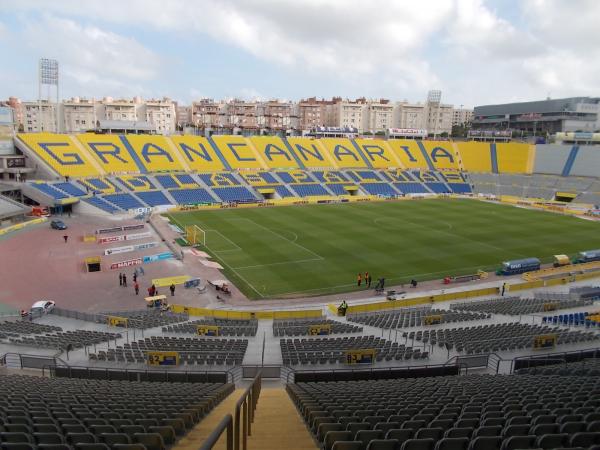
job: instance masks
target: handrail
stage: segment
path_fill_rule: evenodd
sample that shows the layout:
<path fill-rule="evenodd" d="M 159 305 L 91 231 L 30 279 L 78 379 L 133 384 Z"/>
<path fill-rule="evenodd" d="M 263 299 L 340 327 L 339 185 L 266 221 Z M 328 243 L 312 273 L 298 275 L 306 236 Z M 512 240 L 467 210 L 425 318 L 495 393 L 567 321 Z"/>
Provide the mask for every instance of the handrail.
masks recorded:
<path fill-rule="evenodd" d="M 226 430 L 226 450 L 233 450 L 233 420 L 231 414 L 227 414 L 210 434 L 201 446 L 199 450 L 211 450 L 218 441 L 224 431 Z"/>
<path fill-rule="evenodd" d="M 417 365 L 395 366 L 376 366 L 353 368 L 309 369 L 302 369 L 298 370 L 288 366 L 281 366 L 286 367 L 291 370 L 289 371 L 286 378 L 286 383 L 290 383 L 290 375 L 294 375 L 297 373 L 341 373 L 345 372 L 360 373 L 371 373 L 375 371 L 380 372 L 390 372 L 394 370 L 413 370 L 429 368 L 447 367 L 456 365 L 460 367 L 460 364 L 451 363 L 455 357 L 442 364 Z"/>
<path fill-rule="evenodd" d="M 254 418 L 254 414 L 260 393 L 261 389 L 261 372 L 259 371 L 236 405 L 235 412 L 234 437 L 234 450 L 240 450 L 240 416 L 242 420 L 242 433 L 241 435 L 242 441 L 241 450 L 247 450 L 247 436 L 251 436 L 251 429 Z"/>

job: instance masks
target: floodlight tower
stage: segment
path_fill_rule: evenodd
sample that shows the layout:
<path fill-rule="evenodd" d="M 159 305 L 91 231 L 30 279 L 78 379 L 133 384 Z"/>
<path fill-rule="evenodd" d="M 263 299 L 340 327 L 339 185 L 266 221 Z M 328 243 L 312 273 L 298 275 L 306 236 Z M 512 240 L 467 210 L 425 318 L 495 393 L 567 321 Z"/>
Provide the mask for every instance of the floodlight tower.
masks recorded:
<path fill-rule="evenodd" d="M 54 111 L 52 120 L 55 124 L 55 131 L 58 132 L 59 128 L 58 109 L 59 105 L 59 64 L 56 59 L 40 58 L 39 63 L 39 83 L 38 98 L 39 108 L 38 131 L 43 131 L 43 124 L 42 101 L 44 99 L 44 95 L 50 111 Z M 53 108 L 52 106 L 51 99 L 55 94 L 55 103 Z"/>
<path fill-rule="evenodd" d="M 434 118 L 434 130 L 433 128 L 434 139 L 437 135 L 439 116 L 440 112 L 440 108 L 442 92 L 441 90 L 430 90 L 428 93 L 427 100 L 428 108 L 430 111 L 435 108 L 436 112 Z"/>

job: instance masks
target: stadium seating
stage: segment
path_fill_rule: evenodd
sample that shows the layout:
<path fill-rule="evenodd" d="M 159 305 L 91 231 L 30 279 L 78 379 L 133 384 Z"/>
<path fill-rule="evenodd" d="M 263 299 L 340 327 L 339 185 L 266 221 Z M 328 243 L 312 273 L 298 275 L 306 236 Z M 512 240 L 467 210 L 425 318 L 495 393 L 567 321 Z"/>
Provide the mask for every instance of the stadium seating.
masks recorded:
<path fill-rule="evenodd" d="M 577 152 L 571 167 L 565 175 L 596 177 L 600 174 L 600 159 L 598 156 L 598 148 L 595 146 L 585 146 L 577 146 Z"/>
<path fill-rule="evenodd" d="M 18 135 L 18 139 L 25 143 L 33 152 L 61 176 L 82 177 L 99 175 L 101 173 L 91 160 L 75 143 L 70 136 L 47 133 L 34 133 L 26 134 L 22 133 Z"/>
<path fill-rule="evenodd" d="M 391 167 L 397 167 L 402 166 L 401 162 L 390 148 L 385 140 L 361 139 L 353 139 L 362 152 L 366 160 L 373 168 L 384 169 Z"/>
<path fill-rule="evenodd" d="M 78 180 L 85 188 L 91 192 L 104 193 L 114 193 L 120 191 L 115 184 L 107 178 L 90 178 L 86 179 L 82 179 Z"/>
<path fill-rule="evenodd" d="M 492 168 L 490 147 L 490 143 L 470 141 L 472 142 L 462 142 L 456 143 L 461 160 L 463 169 L 469 172 L 492 172 Z"/>
<path fill-rule="evenodd" d="M 39 334 L 57 332 L 63 331 L 61 327 L 36 323 L 35 322 L 15 321 L 5 321 L 0 323 L 0 333 L 2 333 L 6 336 L 17 336 L 23 334 Z"/>
<path fill-rule="evenodd" d="M 109 174 L 130 173 L 134 174 L 143 171 L 144 167 L 140 167 L 132 156 L 127 146 L 123 140 L 124 138 L 118 135 L 85 133 L 74 136 L 81 145 L 92 157 L 105 173 Z"/>
<path fill-rule="evenodd" d="M 535 145 L 535 161 L 533 171 L 540 174 L 546 174 L 561 175 L 572 150 L 572 146 L 568 145 L 549 144 Z"/>
<path fill-rule="evenodd" d="M 139 192 L 136 194 L 138 198 L 142 200 L 146 204 L 151 207 L 162 205 L 170 205 L 174 203 L 168 199 L 162 191 L 147 191 L 145 192 Z"/>
<path fill-rule="evenodd" d="M 358 314 L 350 314 L 346 317 L 348 321 L 359 323 L 371 326 L 389 329 L 400 328 L 416 327 L 424 325 L 424 318 L 434 316 L 437 323 L 450 323 L 477 320 L 483 320 L 489 318 L 489 314 L 442 310 L 427 308 L 408 308 L 399 310 L 378 313 Z"/>
<path fill-rule="evenodd" d="M 84 201 L 102 210 L 111 214 L 118 212 L 122 210 L 113 204 L 106 201 L 99 197 L 91 196 L 92 197 L 85 198 Z"/>
<path fill-rule="evenodd" d="M 352 336 L 340 338 L 318 338 L 296 339 L 281 339 L 280 343 L 284 365 L 331 364 L 346 363 L 346 350 L 357 349 L 375 349 L 377 361 L 386 361 L 410 359 L 421 359 L 428 358 L 429 353 L 403 345 L 373 336 Z"/>
<path fill-rule="evenodd" d="M 328 196 L 330 195 L 322 185 L 317 183 L 310 184 L 293 184 L 291 185 L 294 190 L 300 197 L 321 196 Z"/>
<path fill-rule="evenodd" d="M 215 150 L 209 141 L 204 137 L 185 135 L 187 136 L 172 135 L 170 139 L 184 161 L 191 170 L 199 172 L 204 172 L 221 171 L 229 168 L 224 163 L 221 156 Z"/>
<path fill-rule="evenodd" d="M 287 140 L 298 160 L 305 168 L 334 168 L 339 167 L 334 164 L 329 153 L 322 146 L 319 139 L 315 139 L 295 137 L 289 137 Z"/>
<path fill-rule="evenodd" d="M 256 150 L 269 169 L 287 169 L 300 168 L 295 156 L 290 150 L 281 138 L 274 136 L 254 136 L 249 139 Z"/>
<path fill-rule="evenodd" d="M 66 193 L 53 187 L 53 186 L 46 183 L 31 183 L 31 187 L 32 186 L 49 196 L 55 199 L 61 199 L 69 197 Z"/>
<path fill-rule="evenodd" d="M 395 139 L 391 139 L 387 141 L 389 146 L 397 158 L 401 163 L 401 168 L 416 169 L 434 169 L 428 165 L 428 160 L 420 147 L 419 142 L 413 140 Z"/>
<path fill-rule="evenodd" d="M 276 174 L 284 183 L 312 183 L 316 181 L 311 177 L 310 173 L 300 170 L 295 170 L 293 171 L 277 171 Z"/>
<path fill-rule="evenodd" d="M 128 189 L 135 192 L 141 192 L 155 189 L 156 188 L 147 176 L 135 175 L 131 175 L 127 176 L 123 176 L 117 177 L 117 180 L 123 184 Z"/>
<path fill-rule="evenodd" d="M 205 364 L 214 365 L 228 365 L 241 364 L 249 342 L 244 339 L 196 338 L 189 337 L 185 338 L 165 336 L 153 336 L 143 340 L 135 341 L 131 343 L 90 354 L 90 360 L 112 362 L 116 363 L 147 364 L 147 350 L 168 351 L 179 351 L 180 364 L 185 365 Z"/>
<path fill-rule="evenodd" d="M 324 138 L 319 140 L 320 143 L 327 153 L 328 151 L 329 159 L 334 162 L 334 167 L 343 168 L 358 168 L 369 167 L 361 151 L 358 150 L 349 139 Z"/>
<path fill-rule="evenodd" d="M 121 334 L 87 330 L 71 330 L 67 331 L 56 331 L 50 334 L 13 337 L 9 338 L 10 344 L 28 346 L 36 348 L 49 348 L 65 350 L 70 344 L 73 349 L 86 347 L 91 345 L 98 344 L 121 337 Z"/>
<path fill-rule="evenodd" d="M 206 318 L 168 326 L 162 328 L 163 333 L 186 333 L 197 334 L 197 329 L 198 325 L 204 325 L 219 326 L 219 336 L 248 336 L 246 337 L 256 336 L 258 325 L 258 320 L 235 320 L 211 318 Z"/>
<path fill-rule="evenodd" d="M 349 179 L 358 183 L 371 182 L 380 182 L 383 180 L 378 176 L 378 172 L 371 170 L 353 170 L 345 172 Z"/>
<path fill-rule="evenodd" d="M 551 376 L 537 377 L 529 375 L 495 376 L 488 375 L 457 376 L 359 381 L 340 381 L 290 384 L 287 389 L 315 438 L 324 449 L 340 448 L 422 450 L 486 450 L 578 448 L 594 448 L 600 441 L 597 407 L 598 401 L 596 391 L 599 385 L 598 376 Z"/>
<path fill-rule="evenodd" d="M 270 172 L 258 171 L 260 172 L 240 172 L 240 176 L 243 178 L 246 183 L 252 186 L 263 186 L 268 185 L 277 184 L 278 182 Z"/>
<path fill-rule="evenodd" d="M 533 166 L 533 158 L 534 146 L 528 144 L 514 143 L 496 143 L 496 153 L 499 173 L 531 173 Z"/>
<path fill-rule="evenodd" d="M 362 332 L 363 328 L 355 325 L 339 322 L 329 319 L 299 319 L 293 320 L 275 319 L 273 322 L 273 333 L 275 337 L 282 336 L 297 336 L 310 335 L 309 330 L 310 326 L 328 325 L 332 334 L 341 333 L 345 333 Z"/>
<path fill-rule="evenodd" d="M 339 183 L 348 182 L 348 179 L 342 171 L 337 171 L 331 170 L 333 171 L 313 171 L 311 172 L 313 176 L 318 182 L 323 183 Z"/>
<path fill-rule="evenodd" d="M 547 311 L 550 304 L 553 309 L 565 309 L 579 307 L 588 305 L 593 303 L 589 300 L 567 298 L 563 299 L 557 297 L 553 300 L 545 298 L 529 298 L 507 297 L 489 300 L 463 302 L 451 304 L 450 309 L 464 311 L 477 311 L 489 313 L 513 315 L 530 314 Z"/>
<path fill-rule="evenodd" d="M 224 398 L 234 390 L 233 385 L 220 383 L 144 382 L 97 380 L 67 378 L 49 378 L 16 375 L 4 376 L 0 377 L 0 396 L 3 400 L 0 428 L 0 441 L 3 449 L 10 450 L 31 448 L 48 449 L 132 449 L 163 450 L 189 431 Z"/>
<path fill-rule="evenodd" d="M 394 185 L 398 190 L 404 194 L 420 194 L 431 193 L 422 183 L 413 182 L 415 183 L 394 183 Z"/>
<path fill-rule="evenodd" d="M 224 187 L 227 186 L 239 186 L 240 182 L 235 178 L 234 174 L 226 172 L 220 172 L 216 173 L 210 173 L 200 174 L 199 176 L 206 185 L 211 187 L 216 186 Z"/>
<path fill-rule="evenodd" d="M 78 197 L 85 196 L 86 192 L 81 189 L 70 182 L 59 182 L 54 184 L 53 182 L 52 187 L 61 191 L 69 195 L 69 196 Z"/>
<path fill-rule="evenodd" d="M 147 329 L 161 326 L 169 324 L 187 321 L 189 318 L 188 314 L 184 313 L 173 313 L 169 311 L 162 311 L 155 309 L 149 310 L 112 311 L 102 313 L 103 315 L 112 316 L 124 317 L 128 319 L 128 328 Z"/>
<path fill-rule="evenodd" d="M 256 199 L 255 195 L 247 188 L 243 186 L 236 186 L 234 187 L 218 187 L 213 188 L 213 192 L 224 202 L 242 202 L 255 201 Z"/>
<path fill-rule="evenodd" d="M 264 186 L 265 189 L 270 188 L 274 189 L 277 194 L 282 198 L 290 197 L 294 197 L 294 195 L 286 186 L 282 185 L 276 185 L 272 186 Z"/>
<path fill-rule="evenodd" d="M 215 203 L 217 202 L 205 189 L 198 188 L 194 189 L 175 189 L 169 190 L 170 195 L 174 198 L 177 204 L 183 205 L 187 205 L 205 203 Z"/>
<path fill-rule="evenodd" d="M 349 191 L 345 188 L 349 187 L 353 187 L 356 188 L 356 185 L 349 183 L 329 183 L 325 186 L 330 190 L 336 195 L 349 195 Z"/>
<path fill-rule="evenodd" d="M 264 169 L 266 165 L 262 163 L 262 158 L 254 149 L 251 142 L 244 137 L 238 136 L 219 135 L 212 138 L 224 158 L 232 169 Z"/>
<path fill-rule="evenodd" d="M 395 170 L 387 170 L 379 172 L 382 177 L 387 181 L 394 182 L 414 182 L 415 180 L 414 176 L 412 176 L 410 171 L 405 171 L 397 169 Z"/>
<path fill-rule="evenodd" d="M 130 135 L 126 135 L 126 140 L 131 156 L 139 167 L 141 172 L 158 172 L 179 171 L 188 170 L 183 165 L 183 159 L 180 154 L 176 152 L 172 145 L 165 137 L 156 135 Z"/>
<path fill-rule="evenodd" d="M 390 184 L 382 182 L 377 183 L 362 183 L 361 186 L 367 193 L 371 195 L 375 195 L 387 197 L 395 197 L 399 195 L 397 191 L 394 190 Z"/>
<path fill-rule="evenodd" d="M 441 346 L 447 345 L 459 352 L 470 354 L 488 353 L 492 352 L 514 350 L 521 348 L 533 348 L 533 336 L 555 333 L 557 337 L 557 344 L 594 341 L 600 337 L 594 333 L 575 331 L 558 330 L 548 326 L 532 325 L 515 322 L 454 329 L 444 329 L 428 330 L 406 333 L 406 338 L 410 339 L 414 338 L 418 341 L 427 342 Z"/>
<path fill-rule="evenodd" d="M 446 141 L 427 141 L 429 140 L 419 142 L 422 152 L 427 155 L 430 169 L 441 170 L 453 169 L 456 170 L 460 169 L 455 148 L 452 142 Z"/>
<path fill-rule="evenodd" d="M 104 200 L 124 210 L 140 208 L 145 207 L 142 203 L 131 194 L 120 193 L 118 194 L 108 194 L 103 196 Z"/>

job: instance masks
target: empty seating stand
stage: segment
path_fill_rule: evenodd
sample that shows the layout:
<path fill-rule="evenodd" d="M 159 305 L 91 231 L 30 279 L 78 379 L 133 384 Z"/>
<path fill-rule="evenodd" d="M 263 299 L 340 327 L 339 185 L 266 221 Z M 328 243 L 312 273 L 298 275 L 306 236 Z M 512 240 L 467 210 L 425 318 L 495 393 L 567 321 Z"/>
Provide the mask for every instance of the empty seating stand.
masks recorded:
<path fill-rule="evenodd" d="M 315 382 L 288 384 L 287 390 L 315 438 L 325 450 L 334 448 L 361 449 L 475 450 L 581 448 L 591 448 L 600 443 L 600 377 L 593 376 L 470 375 L 423 378 L 359 381 Z"/>
<path fill-rule="evenodd" d="M 211 318 L 205 318 L 184 323 L 167 326 L 162 328 L 162 332 L 183 333 L 191 333 L 196 334 L 197 332 L 198 325 L 204 325 L 219 326 L 219 336 L 256 336 L 258 326 L 258 322 L 256 319 L 252 320 L 235 320 Z"/>
<path fill-rule="evenodd" d="M 153 310 L 114 311 L 101 313 L 105 315 L 124 317 L 128 319 L 128 327 L 131 328 L 145 329 L 157 327 L 180 322 L 184 322 L 189 319 L 189 315 L 186 313 L 175 313 L 167 311 Z"/>
<path fill-rule="evenodd" d="M 273 332 L 275 337 L 282 336 L 300 336 L 309 334 L 309 328 L 312 326 L 325 325 L 329 326 L 332 334 L 337 333 L 347 333 L 362 332 L 364 328 L 354 325 L 340 322 L 329 319 L 298 319 L 294 320 L 276 319 L 273 322 Z"/>
<path fill-rule="evenodd" d="M 42 348 L 65 349 L 70 345 L 73 349 L 82 348 L 92 345 L 106 342 L 109 340 L 114 340 L 121 338 L 121 334 L 115 333 L 87 330 L 71 330 L 67 331 L 56 331 L 51 334 L 24 336 L 8 339 L 11 344 L 28 346 Z"/>
<path fill-rule="evenodd" d="M 537 313 L 547 311 L 547 304 L 552 304 L 553 309 L 564 309 L 590 305 L 593 301 L 580 299 L 569 299 L 558 298 L 554 299 L 544 298 L 528 298 L 524 299 L 517 297 L 505 297 L 489 300 L 473 301 L 451 304 L 450 308 L 453 310 L 468 311 L 476 311 L 496 314 L 517 315 Z"/>
<path fill-rule="evenodd" d="M 140 382 L 31 377 L 29 376 L 0 376 L 0 443 L 5 450 L 32 448 L 65 448 L 119 448 L 116 444 L 144 444 L 148 450 L 161 450 L 172 445 L 192 428 L 222 400 L 234 390 L 231 384 L 213 383 L 157 382 Z"/>
<path fill-rule="evenodd" d="M 476 313 L 457 311 L 442 310 L 426 308 L 422 308 L 410 309 L 406 308 L 395 311 L 390 311 L 378 313 L 356 314 L 347 315 L 347 320 L 349 321 L 371 326 L 389 329 L 399 328 L 416 327 L 424 325 L 425 317 L 437 316 L 436 323 L 439 318 L 439 323 L 448 323 L 487 319 L 491 315 L 484 313 Z"/>

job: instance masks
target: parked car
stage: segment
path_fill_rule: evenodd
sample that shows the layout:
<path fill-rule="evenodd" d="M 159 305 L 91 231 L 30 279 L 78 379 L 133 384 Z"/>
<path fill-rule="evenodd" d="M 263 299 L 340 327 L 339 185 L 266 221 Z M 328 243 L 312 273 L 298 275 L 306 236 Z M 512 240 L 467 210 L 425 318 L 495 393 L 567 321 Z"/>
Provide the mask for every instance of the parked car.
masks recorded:
<path fill-rule="evenodd" d="M 43 301 L 38 301 L 33 304 L 30 311 L 33 316 L 37 316 L 49 313 L 55 307 L 55 303 L 54 301 L 42 300 Z"/>
<path fill-rule="evenodd" d="M 61 230 L 65 230 L 68 228 L 66 224 L 63 221 L 59 220 L 55 220 L 51 221 L 50 225 L 52 229 Z"/>

